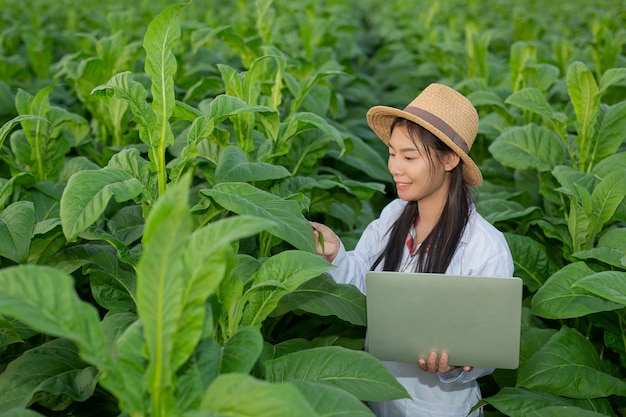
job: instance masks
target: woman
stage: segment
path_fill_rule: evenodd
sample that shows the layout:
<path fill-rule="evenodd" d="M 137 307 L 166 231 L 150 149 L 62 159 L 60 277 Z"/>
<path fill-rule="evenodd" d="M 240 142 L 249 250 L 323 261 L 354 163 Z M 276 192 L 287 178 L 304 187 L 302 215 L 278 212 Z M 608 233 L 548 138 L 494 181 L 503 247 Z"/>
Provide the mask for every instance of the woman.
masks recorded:
<path fill-rule="evenodd" d="M 476 187 L 483 181 L 480 171 L 468 154 L 478 131 L 478 114 L 469 100 L 453 89 L 440 84 L 431 84 L 403 110 L 377 105 L 368 111 L 367 119 L 370 126 L 389 148 L 388 168 L 394 179 L 398 197 L 383 209 L 379 218 L 368 225 L 353 251 L 347 251 L 333 231 L 324 225 L 312 222 L 317 243 L 317 251 L 338 267 L 329 273 L 339 283 L 354 284 L 365 294 L 365 275 L 368 270 L 412 271 L 464 275 L 513 276 L 512 258 L 504 236 L 478 214 L 470 196 L 469 187 Z M 431 352 L 429 357 L 416 363 L 384 362 L 413 398 L 369 404 L 378 417 L 415 416 L 459 417 L 470 415 L 470 410 L 481 398 L 477 378 L 491 373 L 493 369 L 448 366 L 446 353 Z M 475 410 L 470 416 L 482 416 L 482 410 Z"/>

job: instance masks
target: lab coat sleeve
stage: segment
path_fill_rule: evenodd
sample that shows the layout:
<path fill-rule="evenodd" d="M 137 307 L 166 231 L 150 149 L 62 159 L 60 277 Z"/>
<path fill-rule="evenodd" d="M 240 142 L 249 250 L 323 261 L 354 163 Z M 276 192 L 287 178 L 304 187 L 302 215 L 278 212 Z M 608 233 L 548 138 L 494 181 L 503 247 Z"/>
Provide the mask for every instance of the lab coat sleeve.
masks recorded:
<path fill-rule="evenodd" d="M 347 251 L 342 242 L 340 242 L 340 249 L 332 264 L 337 267 L 327 272 L 337 283 L 344 284 L 351 284 L 355 286 L 365 295 L 365 275 L 371 266 L 371 258 L 367 248 L 368 248 L 371 237 L 376 234 L 371 225 L 370 225 L 363 234 L 359 241 L 355 250 Z"/>
<path fill-rule="evenodd" d="M 456 383 L 460 384 L 470 382 L 479 378 L 483 376 L 491 374 L 496 369 L 492 368 L 474 368 L 470 371 L 464 371 L 461 367 L 446 373 L 438 373 L 440 381 L 444 383 Z"/>
<path fill-rule="evenodd" d="M 336 282 L 343 284 L 351 284 L 357 287 L 361 292 L 365 294 L 365 275 L 371 268 L 373 264 L 384 248 L 387 242 L 389 229 L 400 213 L 403 209 L 405 203 L 401 200 L 393 201 L 383 209 L 379 218 L 371 222 L 365 229 L 354 250 L 348 251 L 341 242 L 339 251 L 332 264 L 338 267 L 328 272 L 329 274 Z"/>

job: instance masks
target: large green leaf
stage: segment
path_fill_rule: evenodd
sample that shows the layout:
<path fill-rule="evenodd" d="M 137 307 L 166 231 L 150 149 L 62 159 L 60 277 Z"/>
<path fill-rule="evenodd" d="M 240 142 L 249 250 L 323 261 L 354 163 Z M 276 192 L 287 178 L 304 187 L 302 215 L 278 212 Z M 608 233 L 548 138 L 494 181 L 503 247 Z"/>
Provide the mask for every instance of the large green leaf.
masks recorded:
<path fill-rule="evenodd" d="M 510 52 L 511 84 L 513 88 L 513 91 L 518 91 L 524 84 L 523 71 L 529 62 L 535 62 L 536 56 L 537 55 L 536 48 L 532 43 L 524 41 L 516 41 L 511 45 Z"/>
<path fill-rule="evenodd" d="M 481 215 L 491 223 L 494 224 L 500 222 L 513 221 L 529 217 L 533 215 L 538 216 L 539 208 L 535 206 L 525 207 L 518 202 L 499 198 L 490 198 L 488 199 L 482 199 L 477 202 L 477 209 Z"/>
<path fill-rule="evenodd" d="M 180 316 L 178 320 L 172 353 L 172 368 L 176 369 L 185 363 L 196 347 L 202 336 L 206 323 L 206 300 L 223 278 L 230 260 L 235 258 L 232 248 L 227 245 L 212 247 L 207 247 L 203 253 L 196 244 L 193 249 L 186 246 L 182 255 L 184 262 L 184 268 L 182 272 L 181 281 L 177 284 L 182 287 L 182 297 L 180 301 Z"/>
<path fill-rule="evenodd" d="M 151 86 L 152 98 L 152 108 L 156 116 L 156 125 L 151 128 L 155 128 L 156 134 L 153 138 L 152 146 L 163 150 L 173 143 L 173 134 L 169 125 L 169 119 L 175 106 L 174 76 L 177 69 L 177 62 L 172 50 L 174 45 L 180 37 L 180 26 L 178 20 L 179 11 L 188 4 L 182 3 L 168 7 L 151 21 L 144 36 L 143 45 L 146 52 L 145 70 L 152 82 Z"/>
<path fill-rule="evenodd" d="M 119 202 L 128 201 L 141 195 L 145 189 L 142 183 L 122 170 L 107 167 L 100 170 L 90 170 L 77 172 L 70 178 L 61 198 L 60 205 L 60 214 L 63 230 L 67 240 L 72 241 L 83 231 L 93 224 L 101 216 L 112 197 Z"/>
<path fill-rule="evenodd" d="M 314 278 L 304 283 L 295 291 L 286 295 L 281 299 L 278 307 L 275 313 L 279 315 L 295 310 L 299 311 L 303 311 L 323 316 L 335 316 L 352 324 L 365 327 L 366 322 L 365 297 L 357 288 L 351 285 L 338 284 L 325 274 Z"/>
<path fill-rule="evenodd" d="M 480 90 L 478 91 L 474 91 L 468 94 L 467 97 L 472 103 L 475 107 L 488 106 L 493 106 L 505 109 L 503 98 L 494 91 L 488 90 Z"/>
<path fill-rule="evenodd" d="M 121 263 L 116 256 L 114 248 L 110 245 L 86 243 L 65 248 L 59 255 L 54 257 L 50 264 L 71 274 L 76 268 L 85 265 L 83 272 L 89 274 L 91 293 L 98 304 L 110 311 L 135 311 L 136 307 L 135 296 L 136 279 L 134 270 L 131 266 Z"/>
<path fill-rule="evenodd" d="M 586 171 L 588 164 L 592 163 L 591 156 L 592 150 L 595 146 L 595 142 L 602 139 L 596 135 L 596 125 L 599 113 L 601 95 L 593 75 L 584 63 L 577 61 L 568 66 L 566 77 L 567 88 L 572 105 L 576 114 L 578 134 L 576 138 L 576 143 L 579 153 L 579 163 L 581 171 Z"/>
<path fill-rule="evenodd" d="M 267 230 L 271 233 L 291 244 L 298 249 L 314 252 L 315 248 L 310 223 L 303 217 L 301 205 L 297 201 L 283 199 L 270 193 L 263 191 L 247 183 L 218 183 L 214 188 L 200 191 L 200 193 L 210 197 L 227 210 L 242 215 L 250 215 L 271 220 L 274 224 Z"/>
<path fill-rule="evenodd" d="M 288 124 L 281 126 L 280 139 L 280 143 L 288 143 L 295 136 L 304 131 L 312 128 L 319 129 L 324 135 L 326 140 L 333 141 L 339 146 L 342 156 L 346 148 L 343 136 L 339 131 L 324 118 L 316 114 L 305 112 L 297 112 L 289 119 Z"/>
<path fill-rule="evenodd" d="M 357 417 L 374 417 L 373 412 L 361 401 L 346 391 L 330 385 L 318 382 L 301 380 L 299 381 L 291 381 L 291 384 L 295 385 L 320 416 L 329 417 L 340 417 L 344 416 Z"/>
<path fill-rule="evenodd" d="M 515 92 L 508 97 L 505 101 L 506 104 L 510 104 L 539 115 L 548 120 L 553 117 L 553 111 L 544 94 L 537 88 L 533 88 L 529 87 Z"/>
<path fill-rule="evenodd" d="M 141 320 L 129 320 L 120 324 L 121 318 L 115 317 L 110 323 L 106 323 L 105 329 L 114 324 L 119 324 L 125 327 L 124 331 L 114 340 L 114 351 L 117 359 L 116 368 L 117 374 L 103 374 L 100 380 L 102 386 L 114 393 L 120 405 L 120 409 L 125 410 L 131 413 L 146 414 L 151 405 L 146 399 L 147 394 L 150 390 L 148 384 L 153 381 L 146 381 L 146 372 L 149 365 L 146 356 L 146 343 L 143 334 L 143 328 Z M 158 398 L 158 395 L 152 395 L 152 398 Z"/>
<path fill-rule="evenodd" d="M 595 147 L 593 148 L 591 157 L 594 164 L 616 153 L 623 142 L 623 138 L 624 120 L 626 120 L 626 100 L 609 107 L 605 110 L 599 127 L 598 136 L 602 139 L 595 142 Z"/>
<path fill-rule="evenodd" d="M 594 166 L 592 174 L 600 178 L 602 178 L 608 175 L 616 170 L 621 170 L 626 169 L 626 152 L 618 152 L 614 154 L 605 158 Z"/>
<path fill-rule="evenodd" d="M 543 391 L 572 398 L 587 399 L 617 395 L 626 396 L 626 382 L 605 373 L 605 365 L 590 341 L 577 331 L 563 326 L 560 331 L 556 334 L 519 369 L 517 387 Z"/>
<path fill-rule="evenodd" d="M 126 172 L 131 176 L 140 181 L 148 192 L 150 197 L 156 196 L 158 194 L 157 189 L 156 179 L 150 167 L 150 163 L 141 156 L 139 150 L 135 148 L 128 148 L 115 153 L 108 162 L 107 167 L 118 169 Z"/>
<path fill-rule="evenodd" d="M 74 174 L 80 171 L 87 170 L 97 170 L 101 168 L 97 163 L 93 161 L 89 158 L 84 156 L 77 156 L 70 159 L 66 160 L 62 170 L 59 176 L 59 182 L 66 184 L 70 177 Z"/>
<path fill-rule="evenodd" d="M 21 343 L 27 338 L 37 333 L 38 332 L 30 330 L 19 324 L 18 319 L 10 318 L 8 319 L 0 316 L 0 348 L 4 351 L 8 345 L 15 343 Z M 29 333 L 24 334 L 23 330 Z"/>
<path fill-rule="evenodd" d="M 301 80 L 296 80 L 295 77 L 291 77 L 289 73 L 287 73 L 285 78 L 286 84 L 294 97 L 292 104 L 291 102 L 290 114 L 297 114 L 296 111 L 298 110 L 302 103 L 306 103 L 307 98 L 309 98 L 310 94 L 321 81 L 329 77 L 333 77 L 337 75 L 347 75 L 347 73 L 334 70 L 320 70 L 318 69 L 308 77 Z"/>
<path fill-rule="evenodd" d="M 598 297 L 575 284 L 580 280 L 595 273 L 592 269 L 582 262 L 577 262 L 568 265 L 552 275 L 534 295 L 532 301 L 532 308 L 534 313 L 541 317 L 556 319 L 561 318 L 572 318 L 585 316 L 594 313 L 622 308 L 622 304 L 611 302 Z"/>
<path fill-rule="evenodd" d="M 542 409 L 536 409 L 526 415 L 529 417 L 560 417 L 564 416 L 573 417 L 606 417 L 608 414 L 582 409 L 577 407 L 567 406 L 555 406 L 551 407 L 547 407 Z"/>
<path fill-rule="evenodd" d="M 601 93 L 605 93 L 609 88 L 615 85 L 620 85 L 626 78 L 626 68 L 619 67 L 617 68 L 611 68 L 607 70 L 601 75 L 599 83 L 599 88 Z"/>
<path fill-rule="evenodd" d="M 112 234 L 124 244 L 129 247 L 131 247 L 140 240 L 143 235 L 144 225 L 145 225 L 144 208 L 139 205 L 125 205 L 118 210 L 111 216 L 107 220 L 107 228 L 110 229 Z"/>
<path fill-rule="evenodd" d="M 128 103 L 129 107 L 133 114 L 134 120 L 138 123 L 140 138 L 145 144 L 150 144 L 154 141 L 153 137 L 154 133 L 151 128 L 157 123 L 157 117 L 152 108 L 146 100 L 148 92 L 143 84 L 133 79 L 133 74 L 130 72 L 123 72 L 113 76 L 106 84 L 97 87 L 93 89 L 92 94 L 108 96 L 114 95 L 118 98 Z"/>
<path fill-rule="evenodd" d="M 49 85 L 36 92 L 35 96 L 22 89 L 18 89 L 15 98 L 15 106 L 20 115 L 32 114 L 40 117 L 34 119 L 26 118 L 21 121 L 24 132 L 33 149 L 33 153 L 42 156 L 38 153 L 43 151 L 44 145 L 43 137 L 48 123 L 48 113 L 50 110 L 50 101 L 49 96 L 55 85 Z"/>
<path fill-rule="evenodd" d="M 208 411 L 217 416 L 242 417 L 267 417 L 284 416 L 315 417 L 319 416 L 297 388 L 289 383 L 277 384 L 259 380 L 245 374 L 233 373 L 220 375 L 211 385 L 202 400 L 199 411 Z"/>
<path fill-rule="evenodd" d="M 516 276 L 522 278 L 526 287 L 533 292 L 543 285 L 547 278 L 557 271 L 558 268 L 548 255 L 545 247 L 539 242 L 529 237 L 511 233 L 504 233 L 513 257 Z"/>
<path fill-rule="evenodd" d="M 7 201 L 14 201 L 10 199 L 12 199 L 14 191 L 19 189 L 24 186 L 29 186 L 35 182 L 34 178 L 31 174 L 24 172 L 19 173 L 15 174 L 9 179 L 0 181 L 0 210 L 4 208 Z M 0 153 L 0 159 L 2 156 L 0 151 Z"/>
<path fill-rule="evenodd" d="M 626 245 L 623 243 L 626 242 L 626 228 L 614 228 L 608 230 L 602 234 L 595 247 L 585 251 L 580 251 L 573 254 L 573 256 L 582 259 L 593 258 L 618 268 L 626 268 Z"/>
<path fill-rule="evenodd" d="M 526 325 L 522 325 L 521 330 L 520 357 L 520 366 L 527 362 L 534 354 L 538 350 L 556 333 L 556 330 L 551 328 L 540 328 Z"/>
<path fill-rule="evenodd" d="M 119 311 L 117 312 L 108 312 L 102 320 L 101 325 L 106 344 L 113 351 L 115 348 L 116 344 L 120 338 L 126 331 L 130 327 L 138 323 L 138 317 L 135 312 L 123 311 Z"/>
<path fill-rule="evenodd" d="M 44 415 L 32 410 L 28 409 L 25 409 L 15 408 L 4 412 L 0 412 L 0 417 L 44 417 Z"/>
<path fill-rule="evenodd" d="M 29 201 L 16 201 L 8 206 L 0 212 L 0 255 L 9 259 L 17 263 L 24 263 L 28 257 L 31 240 L 35 225 L 35 209 L 33 203 Z"/>
<path fill-rule="evenodd" d="M 115 249 L 119 260 L 129 265 L 135 266 L 137 261 L 137 255 L 131 252 L 128 246 L 111 234 L 93 226 L 91 226 L 79 234 L 79 238 L 91 241 L 103 241 L 108 243 Z"/>
<path fill-rule="evenodd" d="M 566 195 L 570 201 L 567 222 L 568 229 L 572 240 L 572 247 L 575 251 L 585 249 L 595 234 L 594 225 L 592 221 L 595 215 L 592 212 L 592 193 L 599 181 L 595 176 L 582 172 L 566 166 L 558 166 L 551 171 L 554 176 L 562 186 L 555 190 Z"/>
<path fill-rule="evenodd" d="M 285 178 L 291 175 L 285 167 L 268 163 L 254 162 L 250 162 L 241 148 L 234 146 L 228 146 L 222 152 L 215 173 L 215 179 L 217 183 L 228 182 L 250 182 L 270 180 Z"/>
<path fill-rule="evenodd" d="M 603 226 L 613 219 L 614 214 L 618 207 L 626 198 L 626 181 L 623 180 L 626 176 L 626 170 L 617 170 L 603 178 L 600 182 L 594 189 L 591 195 L 591 210 L 590 215 L 592 215 L 593 223 L 592 223 L 594 235 L 602 230 Z"/>
<path fill-rule="evenodd" d="M 570 196 L 574 197 L 573 201 L 577 202 L 583 205 L 586 200 L 587 205 L 591 203 L 590 196 L 593 190 L 599 181 L 599 179 L 592 175 L 582 172 L 576 170 L 571 167 L 564 165 L 559 165 L 552 170 L 552 174 L 562 186 L 556 190 Z"/>
<path fill-rule="evenodd" d="M 177 375 L 177 393 L 176 397 L 178 405 L 181 410 L 197 409 L 202 398 L 210 385 L 215 379 L 219 375 L 222 351 L 222 347 L 213 338 L 209 337 L 201 341 L 201 342 L 190 358 L 180 370 Z"/>
<path fill-rule="evenodd" d="M 544 63 L 535 63 L 527 65 L 526 69 L 531 68 L 535 71 L 536 74 L 533 78 L 533 85 L 536 85 L 540 91 L 545 92 L 546 96 L 550 92 L 555 83 L 559 80 L 560 76 L 560 70 L 558 66 Z"/>
<path fill-rule="evenodd" d="M 163 407 L 158 398 L 167 398 L 173 391 L 173 376 L 175 371 L 173 361 L 174 349 L 179 333 L 184 333 L 185 329 L 178 328 L 184 306 L 185 274 L 182 259 L 185 242 L 191 233 L 192 222 L 187 199 L 190 176 L 186 176 L 160 196 L 147 219 L 143 240 L 143 254 L 137 268 L 137 304 L 138 312 L 143 324 L 149 364 L 146 374 L 146 380 L 158 408 Z"/>
<path fill-rule="evenodd" d="M 260 325 L 265 319 L 276 307 L 283 296 L 294 291 L 305 282 L 329 270 L 332 266 L 325 260 L 315 254 L 299 251 L 284 251 L 266 260 L 252 278 L 252 285 L 243 299 L 248 301 L 243 311 L 242 325 Z"/>
<path fill-rule="evenodd" d="M 325 383 L 347 391 L 359 399 L 365 401 L 382 401 L 409 397 L 408 393 L 382 363 L 366 352 L 347 349 L 340 347 L 332 346 L 309 349 L 288 354 L 275 359 L 264 362 L 266 379 L 275 382 L 294 381 L 315 381 Z"/>
<path fill-rule="evenodd" d="M 601 314 L 593 317 L 593 324 L 599 328 L 604 329 L 604 345 L 619 355 L 619 362 L 622 366 L 626 360 L 626 342 L 623 335 L 626 334 L 626 309 L 620 309 L 613 312 Z"/>
<path fill-rule="evenodd" d="M 249 113 L 254 113 L 268 120 L 274 118 L 278 117 L 276 110 L 266 106 L 255 106 L 249 105 L 241 99 L 227 94 L 220 94 L 211 101 L 205 114 L 194 119 L 188 134 L 187 140 L 189 144 L 193 144 L 204 138 L 210 137 L 216 126 L 229 117 Z M 226 67 L 220 66 L 220 70 Z"/>
<path fill-rule="evenodd" d="M 267 228 L 272 223 L 264 219 L 250 216 L 235 216 L 211 223 L 193 233 L 186 242 L 183 256 L 185 271 L 183 275 L 183 298 L 181 302 L 182 312 L 178 329 L 185 330 L 179 332 L 175 340 L 173 364 L 175 368 L 181 365 L 191 353 L 200 339 L 205 319 L 205 303 L 210 294 L 215 290 L 223 278 L 230 260 L 234 261 L 235 255 L 231 249 L 230 244 L 240 239 L 254 235 Z"/>
<path fill-rule="evenodd" d="M 505 387 L 495 395 L 484 399 L 490 404 L 503 414 L 510 417 L 525 417 L 530 415 L 534 412 L 541 412 L 546 409 L 550 409 L 556 407 L 561 407 L 561 413 L 554 416 L 576 416 L 583 417 L 588 414 L 578 414 L 582 412 L 592 413 L 589 417 L 593 415 L 602 416 L 607 414 L 599 414 L 595 413 L 594 408 L 598 411 L 605 411 L 606 405 L 598 400 L 590 404 L 578 400 L 565 398 L 545 391 L 535 391 L 521 388 Z"/>
<path fill-rule="evenodd" d="M 54 339 L 44 344 L 29 350 L 10 363 L 0 375 L 0 411 L 6 411 L 14 407 L 27 407 L 37 400 L 37 395 L 42 393 L 69 398 L 76 401 L 84 401 L 92 395 L 98 381 L 98 370 L 88 365 L 79 358 L 76 346 L 66 339 Z"/>
<path fill-rule="evenodd" d="M 603 271 L 585 277 L 577 281 L 573 285 L 573 287 L 579 287 L 589 292 L 612 302 L 626 305 L 626 272 L 614 271 Z"/>
<path fill-rule="evenodd" d="M 0 269 L 0 315 L 15 317 L 32 328 L 42 333 L 69 339 L 78 345 L 81 357 L 88 363 L 103 371 L 114 372 L 111 358 L 106 350 L 97 310 L 90 304 L 81 300 L 76 293 L 72 277 L 54 268 L 35 265 L 25 265 Z"/>
<path fill-rule="evenodd" d="M 507 416 L 512 417 L 525 417 L 530 412 L 536 409 L 541 409 L 546 407 L 562 405 L 565 406 L 573 406 L 572 401 L 551 393 L 540 391 L 534 391 L 526 389 L 509 387 L 505 387 L 495 395 L 484 399 L 485 401 Z"/>
<path fill-rule="evenodd" d="M 220 373 L 228 373 L 235 372 L 247 374 L 251 371 L 263 349 L 263 339 L 259 327 L 240 327 L 237 331 L 225 344 L 222 349 L 222 358 L 220 368 Z"/>
<path fill-rule="evenodd" d="M 42 117 L 37 115 L 28 114 L 24 114 L 15 117 L 3 124 L 0 128 L 0 148 L 3 144 L 10 131 L 19 123 L 26 121 L 35 121 L 39 123 L 49 123 L 46 119 Z"/>
<path fill-rule="evenodd" d="M 151 106 L 155 116 L 155 123 L 147 126 L 153 133 L 149 137 L 150 148 L 149 152 L 151 161 L 155 164 L 158 181 L 159 194 L 165 193 L 167 178 L 166 165 L 166 148 L 174 143 L 174 136 L 169 119 L 176 105 L 174 83 L 174 78 L 177 68 L 177 62 L 173 52 L 173 47 L 180 37 L 180 26 L 178 18 L 181 9 L 189 3 L 179 3 L 171 6 L 164 10 L 150 22 L 143 40 L 143 45 L 146 53 L 145 66 L 145 71 L 151 81 L 151 91 L 152 99 Z"/>
<path fill-rule="evenodd" d="M 559 136 L 552 131 L 538 125 L 530 124 L 531 125 L 513 127 L 504 132 L 489 146 L 489 150 L 497 161 L 506 166 L 518 169 L 531 169 L 539 171 L 550 171 L 556 166 L 563 163 L 566 157 L 565 149 Z"/>

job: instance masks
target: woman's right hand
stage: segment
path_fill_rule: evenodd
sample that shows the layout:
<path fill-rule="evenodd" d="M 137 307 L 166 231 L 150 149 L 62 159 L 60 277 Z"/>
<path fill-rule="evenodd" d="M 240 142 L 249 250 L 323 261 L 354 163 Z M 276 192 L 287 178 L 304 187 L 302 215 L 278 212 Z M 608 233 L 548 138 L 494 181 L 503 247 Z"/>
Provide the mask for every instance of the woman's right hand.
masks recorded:
<path fill-rule="evenodd" d="M 445 373 L 461 367 L 453 366 L 448 365 L 448 354 L 444 352 L 441 355 L 439 361 L 437 352 L 431 351 L 427 359 L 419 359 L 418 362 L 419 367 L 423 370 L 432 373 L 436 372 L 440 372 Z M 462 371 L 468 372 L 472 370 L 473 368 L 469 366 L 464 366 Z"/>
<path fill-rule="evenodd" d="M 326 256 L 327 260 L 331 262 L 334 260 L 338 253 L 340 248 L 340 241 L 336 234 L 328 227 L 320 223 L 310 221 L 313 229 L 313 233 L 316 243 L 316 250 L 318 254 Z M 322 239 L 319 238 L 321 234 Z"/>

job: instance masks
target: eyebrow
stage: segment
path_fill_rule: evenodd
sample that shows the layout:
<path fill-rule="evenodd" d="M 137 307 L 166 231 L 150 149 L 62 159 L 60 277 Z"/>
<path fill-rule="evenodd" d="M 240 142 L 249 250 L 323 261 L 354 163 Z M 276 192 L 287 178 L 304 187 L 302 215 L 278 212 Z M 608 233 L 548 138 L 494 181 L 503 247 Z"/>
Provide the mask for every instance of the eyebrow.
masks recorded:
<path fill-rule="evenodd" d="M 407 147 L 399 150 L 399 151 L 406 152 L 410 151 L 414 151 L 418 152 L 419 150 L 417 148 L 413 147 Z M 395 150 L 389 143 L 388 147 L 391 149 Z"/>

